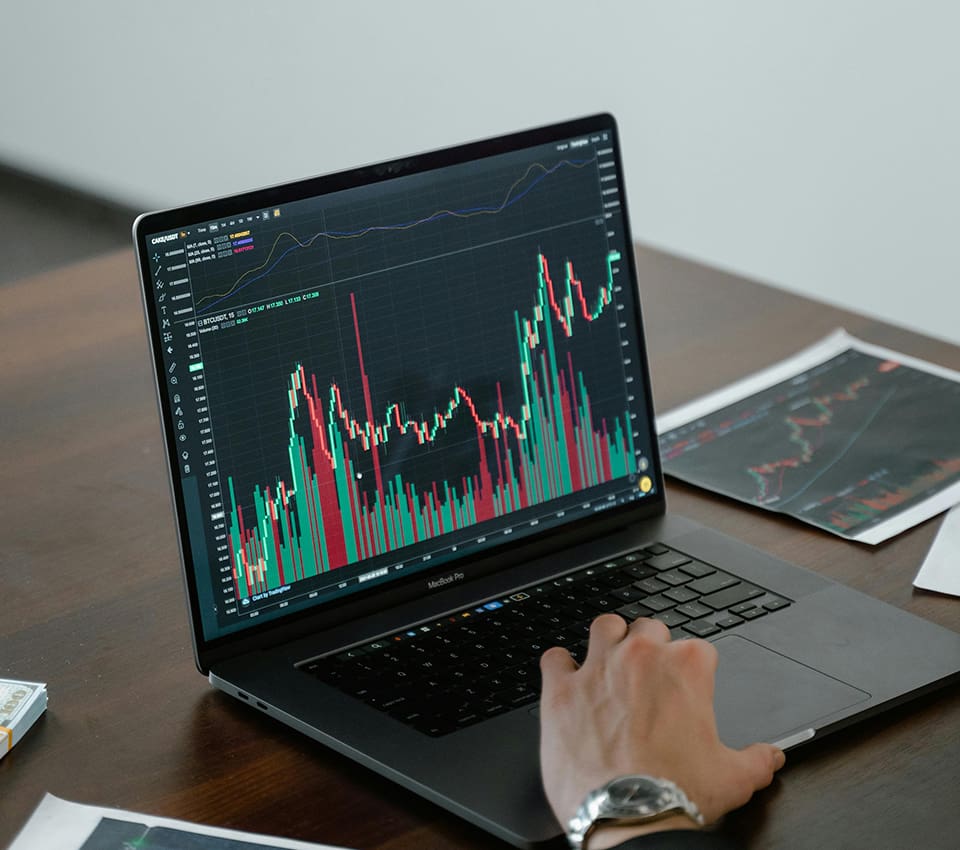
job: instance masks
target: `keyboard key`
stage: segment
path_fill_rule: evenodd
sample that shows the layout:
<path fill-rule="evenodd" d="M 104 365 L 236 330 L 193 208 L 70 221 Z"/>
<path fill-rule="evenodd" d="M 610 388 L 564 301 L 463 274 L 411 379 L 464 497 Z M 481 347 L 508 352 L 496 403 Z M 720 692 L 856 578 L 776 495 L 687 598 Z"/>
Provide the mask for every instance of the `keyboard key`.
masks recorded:
<path fill-rule="evenodd" d="M 631 576 L 622 572 L 616 572 L 608 572 L 603 575 L 598 577 L 599 582 L 609 589 L 622 587 L 634 581 Z"/>
<path fill-rule="evenodd" d="M 597 577 L 592 567 L 589 567 L 584 570 L 578 570 L 567 577 L 572 579 L 575 585 L 580 583 Z"/>
<path fill-rule="evenodd" d="M 383 689 L 376 690 L 364 690 L 351 694 L 370 706 L 379 709 L 383 707 L 384 703 L 391 699 L 391 694 Z"/>
<path fill-rule="evenodd" d="M 491 659 L 493 658 L 476 658 L 472 663 L 473 668 L 477 671 L 478 675 L 482 676 L 502 668 Z"/>
<path fill-rule="evenodd" d="M 659 543 L 655 543 L 645 547 L 643 551 L 652 556 L 658 556 L 670 552 L 669 548 Z"/>
<path fill-rule="evenodd" d="M 676 552 L 668 552 L 648 559 L 646 563 L 649 566 L 659 571 L 672 569 L 688 563 L 692 560 L 688 557 Z"/>
<path fill-rule="evenodd" d="M 478 682 L 477 687 L 482 688 L 489 693 L 492 693 L 507 689 L 515 684 L 515 680 L 507 677 L 503 672 L 496 675 L 490 676 L 483 679 L 482 683 Z M 546 650 L 541 650 L 536 657 L 538 665 L 539 655 Z M 537 665 L 536 669 L 539 669 Z"/>
<path fill-rule="evenodd" d="M 680 566 L 679 569 L 688 574 L 696 578 L 700 578 L 715 573 L 716 569 L 706 564 L 696 561 L 691 562 Z"/>
<path fill-rule="evenodd" d="M 570 618 L 563 612 L 567 609 L 562 609 L 555 614 L 551 614 L 547 617 L 542 617 L 541 619 L 545 627 L 549 629 L 562 629 L 566 624 L 570 622 Z"/>
<path fill-rule="evenodd" d="M 645 560 L 650 557 L 649 553 L 642 551 L 636 551 L 623 556 L 623 560 L 628 563 L 634 563 Z"/>
<path fill-rule="evenodd" d="M 703 597 L 700 601 L 716 610 L 720 610 L 752 598 L 763 595 L 764 591 L 754 586 L 744 583 L 738 583 L 717 592 Z"/>
<path fill-rule="evenodd" d="M 695 599 L 699 598 L 699 594 L 684 586 L 675 587 L 665 591 L 664 595 L 674 600 L 679 603 L 685 603 Z"/>
<path fill-rule="evenodd" d="M 335 656 L 336 660 L 341 661 L 348 661 L 373 651 L 384 649 L 387 645 L 387 641 L 377 641 L 365 646 L 352 648 L 341 653 Z"/>
<path fill-rule="evenodd" d="M 692 621 L 687 623 L 682 626 L 683 629 L 698 637 L 706 637 L 721 631 L 718 627 L 708 621 L 702 619 Z"/>
<path fill-rule="evenodd" d="M 732 614 L 728 614 L 716 619 L 715 623 L 723 629 L 729 629 L 741 624 L 745 621 L 741 618 Z"/>
<path fill-rule="evenodd" d="M 671 628 L 682 625 L 690 619 L 674 610 L 667 610 L 653 615 L 653 619 L 659 620 Z"/>
<path fill-rule="evenodd" d="M 545 642 L 551 646 L 564 646 L 573 645 L 579 638 L 572 629 L 555 632 L 548 636 Z"/>
<path fill-rule="evenodd" d="M 628 575 L 637 580 L 647 578 L 656 574 L 656 570 L 641 564 L 636 564 L 625 568 L 623 572 Z"/>
<path fill-rule="evenodd" d="M 508 667 L 514 666 L 525 661 L 527 656 L 516 649 L 514 645 L 510 647 L 511 648 L 498 651 L 494 656 L 496 660 L 497 664 L 500 669 L 504 669 Z"/>
<path fill-rule="evenodd" d="M 577 617 L 576 621 L 567 626 L 566 631 L 570 632 L 582 639 L 588 636 L 590 624 L 595 617 L 597 613 L 592 611 L 585 614 L 585 616 Z"/>
<path fill-rule="evenodd" d="M 432 653 L 437 651 L 442 648 L 450 645 L 452 641 L 449 635 L 432 632 L 425 635 L 421 640 L 423 645 Z"/>
<path fill-rule="evenodd" d="M 739 580 L 728 574 L 717 571 L 715 571 L 709 575 L 691 582 L 689 587 L 699 593 L 705 595 L 739 583 Z"/>
<path fill-rule="evenodd" d="M 540 614 L 547 614 L 559 610 L 565 603 L 554 597 L 542 597 L 531 603 L 531 607 Z M 473 636 L 473 632 L 469 629 L 464 629 L 463 633 Z"/>
<path fill-rule="evenodd" d="M 337 688 L 344 692 L 365 700 L 369 697 L 373 697 L 377 694 L 383 691 L 382 685 L 377 678 L 366 676 L 348 676 L 337 683 Z M 381 687 L 377 688 L 380 683 Z"/>
<path fill-rule="evenodd" d="M 689 602 L 679 606 L 675 609 L 689 619 L 699 619 L 713 613 L 711 609 L 696 602 Z"/>
<path fill-rule="evenodd" d="M 606 596 L 600 596 L 587 600 L 587 605 L 600 613 L 614 610 L 622 605 L 622 601 L 617 599 L 611 595 L 610 597 Z"/>
<path fill-rule="evenodd" d="M 729 608 L 729 613 L 736 615 L 738 615 L 745 611 L 756 607 L 756 602 L 749 601 L 734 605 Z"/>
<path fill-rule="evenodd" d="M 649 594 L 659 593 L 660 592 L 667 589 L 669 585 L 656 579 L 651 577 L 635 582 L 633 586 L 643 592 Z"/>
<path fill-rule="evenodd" d="M 464 662 L 467 658 L 467 653 L 465 652 L 463 647 L 458 647 L 454 650 L 444 650 L 437 653 L 437 657 L 447 664 L 459 664 Z M 380 671 L 385 673 L 387 671 Z"/>
<path fill-rule="evenodd" d="M 662 572 L 658 575 L 659 580 L 673 586 L 678 586 L 691 581 L 691 576 L 678 569 L 674 569 L 668 571 Z"/>
<path fill-rule="evenodd" d="M 503 696 L 511 707 L 516 707 L 537 701 L 539 694 L 527 685 L 520 685 L 516 687 L 503 692 Z"/>
<path fill-rule="evenodd" d="M 646 598 L 642 604 L 648 608 L 655 612 L 660 612 L 673 607 L 676 605 L 675 601 L 662 595 L 655 595 Z"/>
<path fill-rule="evenodd" d="M 534 683 L 539 684 L 539 661 L 530 661 L 503 672 L 503 680 L 512 682 L 525 682 L 529 684 Z"/>
<path fill-rule="evenodd" d="M 471 725 L 483 719 L 480 713 L 474 709 L 470 709 L 455 718 L 454 722 L 456 727 L 461 728 Z"/>
<path fill-rule="evenodd" d="M 581 595 L 572 588 L 565 588 L 557 592 L 556 597 L 562 604 L 567 605 L 581 601 Z"/>
<path fill-rule="evenodd" d="M 479 675 L 475 681 L 457 690 L 457 698 L 462 704 L 475 703 L 482 701 L 488 697 L 493 689 L 487 684 L 487 680 Z"/>
<path fill-rule="evenodd" d="M 415 725 L 432 717 L 428 706 L 420 702 L 411 700 L 410 704 L 402 709 L 388 712 L 391 716 L 400 721 L 410 725 Z"/>
<path fill-rule="evenodd" d="M 349 672 L 350 668 L 333 662 L 328 658 L 326 662 L 322 661 L 313 662 L 302 667 L 303 670 L 329 684 L 339 687 L 339 682 L 344 679 L 345 675 Z"/>
<path fill-rule="evenodd" d="M 464 668 L 459 668 L 446 671 L 442 678 L 447 678 L 455 686 L 462 686 L 468 681 L 472 680 L 472 673 L 468 673 Z"/>
<path fill-rule="evenodd" d="M 394 713 L 398 711 L 406 711 L 413 704 L 414 700 L 404 695 L 397 695 L 383 701 L 380 705 L 380 709 L 389 713 Z"/>
<path fill-rule="evenodd" d="M 756 607 L 742 612 L 738 615 L 747 620 L 753 620 L 766 615 L 768 612 L 761 608 L 756 608 Z"/>
<path fill-rule="evenodd" d="M 508 650 L 514 645 L 515 640 L 511 629 L 504 628 L 504 629 L 490 635 L 486 642 L 491 646 L 492 654 L 496 654 Z M 566 622 L 566 620 L 561 620 L 561 622 Z M 418 663 L 424 663 L 418 660 Z"/>
<path fill-rule="evenodd" d="M 788 600 L 780 598 L 775 598 L 762 604 L 764 609 L 771 612 L 783 609 L 791 604 Z"/>
<path fill-rule="evenodd" d="M 501 714 L 510 709 L 510 706 L 505 702 L 497 700 L 486 702 L 481 705 L 481 712 L 484 717 L 487 718 Z"/>
<path fill-rule="evenodd" d="M 649 593 L 634 587 L 626 587 L 613 591 L 611 595 L 625 603 L 635 602 L 645 597 Z M 648 591 L 652 593 L 657 591 Z"/>
<path fill-rule="evenodd" d="M 654 612 L 649 608 L 641 604 L 634 603 L 619 608 L 615 611 L 630 623 L 637 619 L 643 617 L 650 617 Z"/>
<path fill-rule="evenodd" d="M 575 602 L 570 602 L 558 611 L 556 616 L 560 617 L 566 625 L 592 615 L 593 610 L 586 605 L 584 600 L 579 600 Z"/>
<path fill-rule="evenodd" d="M 448 734 L 456 729 L 456 725 L 452 720 L 434 715 L 415 721 L 414 726 L 417 730 L 432 737 L 439 737 Z"/>

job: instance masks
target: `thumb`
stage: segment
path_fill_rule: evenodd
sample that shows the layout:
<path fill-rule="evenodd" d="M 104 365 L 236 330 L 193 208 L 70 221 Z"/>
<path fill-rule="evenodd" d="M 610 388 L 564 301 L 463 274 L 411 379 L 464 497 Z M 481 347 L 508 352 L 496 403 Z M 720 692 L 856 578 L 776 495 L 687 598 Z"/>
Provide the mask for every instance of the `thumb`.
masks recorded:
<path fill-rule="evenodd" d="M 770 784 L 774 774 L 785 762 L 785 756 L 782 750 L 770 743 L 756 743 L 739 750 L 726 748 L 727 761 L 724 782 L 699 789 L 701 797 L 693 796 L 693 800 L 699 807 L 707 823 L 712 823 L 730 811 L 746 804 L 756 792 Z"/>
<path fill-rule="evenodd" d="M 751 787 L 751 793 L 767 786 L 772 782 L 774 773 L 784 766 L 786 758 L 785 753 L 780 748 L 768 743 L 756 743 L 746 747 L 739 751 L 741 762 Z"/>

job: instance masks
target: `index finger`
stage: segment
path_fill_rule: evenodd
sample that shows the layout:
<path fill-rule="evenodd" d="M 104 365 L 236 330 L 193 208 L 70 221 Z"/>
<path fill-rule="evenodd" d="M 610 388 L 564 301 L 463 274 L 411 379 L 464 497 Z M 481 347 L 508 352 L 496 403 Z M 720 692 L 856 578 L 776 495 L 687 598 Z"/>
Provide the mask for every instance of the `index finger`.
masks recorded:
<path fill-rule="evenodd" d="M 540 662 L 541 674 L 546 678 L 566 672 L 573 672 L 577 670 L 578 666 L 568 651 L 562 647 L 556 646 L 548 649 L 541 655 Z"/>
<path fill-rule="evenodd" d="M 547 650 L 541 655 L 540 662 L 541 681 L 540 685 L 542 702 L 548 705 L 563 689 L 563 684 L 572 673 L 576 672 L 578 666 L 568 651 L 562 647 L 556 646 Z"/>
<path fill-rule="evenodd" d="M 628 633 L 628 624 L 620 615 L 612 613 L 605 613 L 594 619 L 590 626 L 586 662 L 590 661 L 591 657 L 602 657 L 614 646 L 622 641 Z"/>
<path fill-rule="evenodd" d="M 631 635 L 640 635 L 654 642 L 661 643 L 669 643 L 671 639 L 670 631 L 666 624 L 661 621 L 645 617 L 641 617 L 632 622 L 628 629 Z"/>

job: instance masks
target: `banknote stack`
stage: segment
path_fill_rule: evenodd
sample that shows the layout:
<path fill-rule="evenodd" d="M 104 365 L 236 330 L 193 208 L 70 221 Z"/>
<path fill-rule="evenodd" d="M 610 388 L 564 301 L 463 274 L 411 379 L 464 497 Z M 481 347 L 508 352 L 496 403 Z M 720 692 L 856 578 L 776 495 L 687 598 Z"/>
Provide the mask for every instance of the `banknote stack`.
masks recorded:
<path fill-rule="evenodd" d="M 0 759 L 20 740 L 46 708 L 47 702 L 46 684 L 4 679 L 0 679 Z"/>

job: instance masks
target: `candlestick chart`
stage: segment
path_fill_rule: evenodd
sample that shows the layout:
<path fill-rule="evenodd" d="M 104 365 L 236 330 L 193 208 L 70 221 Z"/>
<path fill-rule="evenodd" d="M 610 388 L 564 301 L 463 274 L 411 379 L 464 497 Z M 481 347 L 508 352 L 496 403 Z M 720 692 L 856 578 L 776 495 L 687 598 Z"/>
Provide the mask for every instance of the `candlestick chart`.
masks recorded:
<path fill-rule="evenodd" d="M 766 509 L 787 514 L 842 536 L 853 536 L 960 479 L 960 431 L 954 426 L 960 416 L 960 386 L 946 378 L 851 349 L 802 374 L 659 437 L 666 473 Z"/>
<path fill-rule="evenodd" d="M 339 379 L 323 382 L 300 362 L 290 368 L 283 397 L 287 406 L 288 468 L 271 483 L 255 486 L 252 495 L 240 494 L 229 477 L 230 547 L 238 598 L 349 565 L 631 475 L 637 469 L 628 410 L 612 416 L 596 416 L 586 381 L 566 343 L 597 324 L 613 322 L 614 267 L 621 255 L 613 250 L 604 259 L 605 277 L 590 294 L 568 259 L 556 274 L 543 253 L 530 263 L 530 309 L 501 318 L 512 325 L 514 340 L 510 399 L 504 400 L 504 380 L 493 378 L 491 388 L 453 384 L 428 412 L 414 410 L 402 399 L 392 399 L 376 408 L 372 399 L 377 376 L 365 363 L 361 317 L 365 302 L 349 292 L 349 339 L 355 347 L 354 404 Z M 446 443 L 454 443 L 460 474 L 430 477 L 431 460 Z"/>
<path fill-rule="evenodd" d="M 172 415 L 199 565 L 215 631 L 329 603 L 414 575 L 467 566 L 601 513 L 658 495 L 658 470 L 652 465 L 648 386 L 615 152 L 605 131 L 586 137 L 514 150 L 277 202 L 271 200 L 176 233 L 184 245 L 170 248 L 170 292 L 156 284 L 165 297 Z"/>

